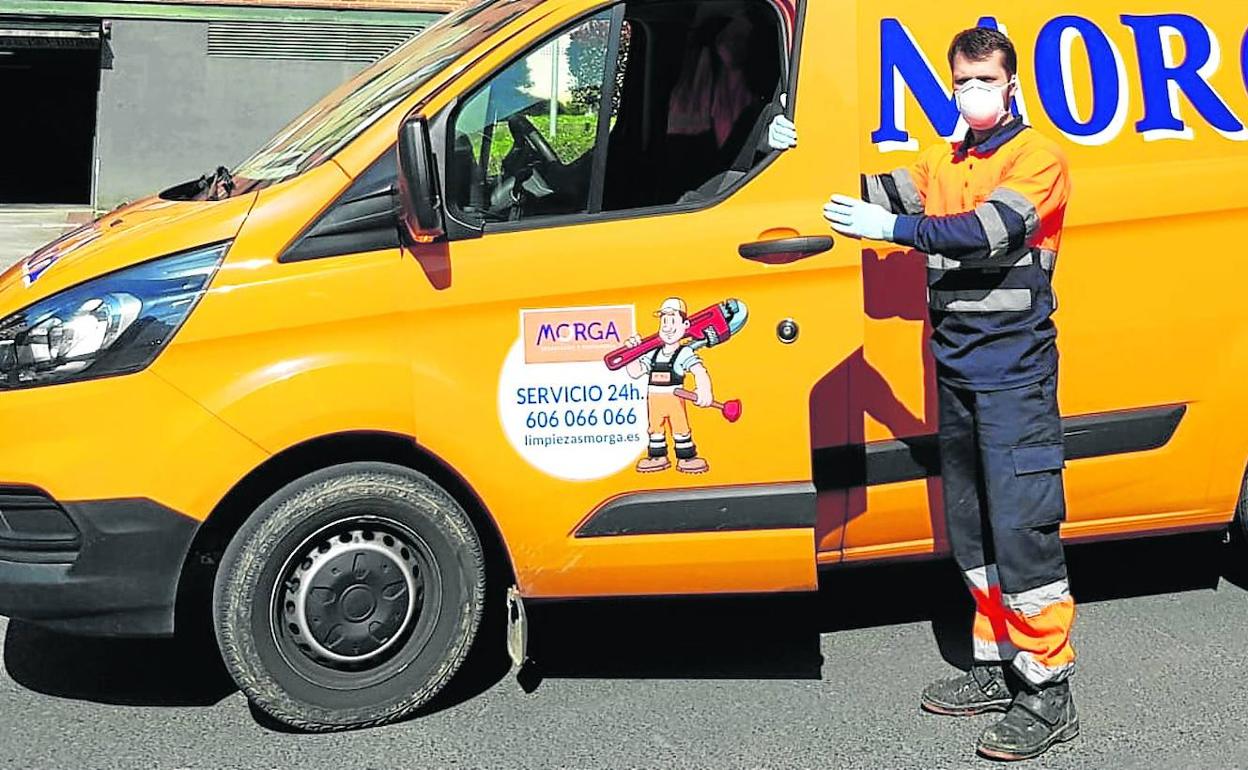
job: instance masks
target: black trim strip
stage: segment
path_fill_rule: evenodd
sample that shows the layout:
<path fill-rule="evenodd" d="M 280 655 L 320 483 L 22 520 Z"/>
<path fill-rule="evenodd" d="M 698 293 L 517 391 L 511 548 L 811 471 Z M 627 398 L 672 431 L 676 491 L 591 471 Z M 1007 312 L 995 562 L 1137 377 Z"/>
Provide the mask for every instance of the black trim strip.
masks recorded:
<path fill-rule="evenodd" d="M 588 206 L 588 212 L 593 213 L 601 212 L 605 186 L 607 151 L 611 126 L 610 122 L 619 84 L 619 68 L 620 46 L 625 15 L 625 5 L 621 3 L 612 9 L 606 58 L 604 62 L 604 78 L 600 92 L 600 102 L 598 114 L 598 122 L 592 160 L 590 192 Z M 612 84 L 610 90 L 606 87 L 608 83 Z"/>
<path fill-rule="evenodd" d="M 907 210 L 894 178 L 891 174 L 882 174 L 877 177 L 883 187 L 890 206 L 892 211 L 899 212 L 904 212 Z"/>
<path fill-rule="evenodd" d="M 582 538 L 633 535 L 736 531 L 770 529 L 813 528 L 815 522 L 816 502 L 816 486 L 807 482 L 789 483 L 628 494 L 609 501 L 593 512 L 576 530 L 575 537 Z"/>
<path fill-rule="evenodd" d="M 911 438 L 816 449 L 813 454 L 815 487 L 821 491 L 895 483 L 940 476 L 937 435 L 930 434 Z M 1063 418 L 1064 441 L 1067 461 L 1159 449 L 1170 441 L 1186 411 L 1186 405 L 1164 406 Z"/>
<path fill-rule="evenodd" d="M 322 213 L 280 254 L 277 261 L 281 264 L 400 248 L 400 207 L 396 196 L 398 171 L 397 150 L 392 148 L 378 158 Z"/>
<path fill-rule="evenodd" d="M 910 438 L 817 449 L 813 454 L 814 484 L 803 482 L 627 494 L 610 500 L 592 513 L 575 531 L 576 538 L 799 528 L 814 527 L 818 492 L 918 480 L 939 476 L 939 452 L 936 434 Z M 1156 407 L 1063 418 L 1066 460 L 1075 460 L 1159 449 L 1170 441 L 1187 410 L 1186 404 Z"/>
<path fill-rule="evenodd" d="M 799 0 L 795 3 L 794 36 L 791 55 L 789 59 L 790 65 L 787 78 L 787 99 L 785 111 L 787 119 L 794 120 L 798 94 L 799 74 L 804 37 L 807 6 L 812 0 Z"/>

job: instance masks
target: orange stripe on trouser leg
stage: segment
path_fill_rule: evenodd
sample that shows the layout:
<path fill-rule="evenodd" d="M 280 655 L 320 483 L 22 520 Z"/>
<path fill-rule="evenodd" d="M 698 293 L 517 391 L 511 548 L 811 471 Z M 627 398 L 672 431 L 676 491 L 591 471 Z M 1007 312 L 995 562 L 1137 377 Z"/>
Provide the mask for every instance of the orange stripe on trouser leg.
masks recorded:
<path fill-rule="evenodd" d="M 1037 610 L 1033 607 L 1021 607 L 1008 596 L 1005 601 L 1010 606 L 1006 615 L 1010 640 L 1019 651 L 1014 663 L 1019 672 L 1032 684 L 1041 684 L 1066 678 L 1074 667 L 1075 653 L 1070 637 L 1075 615 L 1075 606 L 1072 598 L 1067 594 Z"/>

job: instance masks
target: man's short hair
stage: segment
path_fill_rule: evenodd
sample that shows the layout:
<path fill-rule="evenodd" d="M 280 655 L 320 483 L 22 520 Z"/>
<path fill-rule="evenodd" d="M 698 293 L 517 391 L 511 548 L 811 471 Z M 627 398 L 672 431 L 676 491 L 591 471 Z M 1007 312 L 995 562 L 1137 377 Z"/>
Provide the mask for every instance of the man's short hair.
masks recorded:
<path fill-rule="evenodd" d="M 1004 65 L 1008 75 L 1012 77 L 1017 73 L 1017 54 L 1013 44 L 1006 35 L 995 29 L 978 27 L 965 30 L 955 36 L 948 51 L 948 62 L 951 67 L 957 54 L 961 53 L 967 59 L 975 62 L 988 60 L 997 50 L 1004 54 Z"/>

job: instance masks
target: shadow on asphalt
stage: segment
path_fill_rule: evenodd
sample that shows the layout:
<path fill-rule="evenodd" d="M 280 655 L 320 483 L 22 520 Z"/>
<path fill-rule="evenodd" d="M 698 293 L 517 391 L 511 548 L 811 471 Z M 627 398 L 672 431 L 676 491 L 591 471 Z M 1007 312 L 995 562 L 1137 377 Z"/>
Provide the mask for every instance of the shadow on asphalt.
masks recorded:
<path fill-rule="evenodd" d="M 550 603 L 530 607 L 532 667 L 520 681 L 530 691 L 544 678 L 747 678 L 818 679 L 821 675 L 820 633 L 927 621 L 941 654 L 949 663 L 966 669 L 971 662 L 969 632 L 973 607 L 953 561 L 941 559 L 824 570 L 818 594 L 760 598 L 640 600 Z M 1205 533 L 1120 542 L 1074 545 L 1067 547 L 1070 581 L 1078 603 L 1089 603 L 1147 595 L 1214 589 L 1222 577 L 1248 591 L 1248 567 L 1229 566 L 1237 560 L 1248 566 L 1248 552 L 1223 546 L 1220 534 Z"/>
<path fill-rule="evenodd" d="M 148 640 L 106 639 L 69 636 L 12 619 L 8 626 L 4 648 L 4 665 L 13 680 L 28 689 L 54 696 L 117 705 L 160 706 L 212 706 L 237 690 L 225 669 L 215 648 L 203 640 L 162 639 Z"/>
<path fill-rule="evenodd" d="M 952 665 L 968 666 L 971 604 L 954 565 L 948 559 L 835 569 L 824 572 L 818 594 L 761 597 L 640 599 L 530 603 L 530 663 L 519 680 L 531 692 L 546 678 L 817 679 L 821 677 L 820 635 L 844 630 L 918 622 L 929 623 L 941 653 Z M 80 639 L 11 620 L 4 649 L 5 664 L 13 680 L 36 692 L 109 704 L 206 707 L 236 691 L 216 654 L 202 642 Z M 1223 546 L 1219 535 L 1199 534 L 1067 547 L 1072 587 L 1079 603 L 1216 588 L 1220 579 L 1248 591 L 1248 551 Z M 508 676 L 502 612 L 494 609 L 461 672 L 417 717 L 447 709 L 487 691 Z M 274 731 L 286 729 L 259 714 L 256 721 Z"/>

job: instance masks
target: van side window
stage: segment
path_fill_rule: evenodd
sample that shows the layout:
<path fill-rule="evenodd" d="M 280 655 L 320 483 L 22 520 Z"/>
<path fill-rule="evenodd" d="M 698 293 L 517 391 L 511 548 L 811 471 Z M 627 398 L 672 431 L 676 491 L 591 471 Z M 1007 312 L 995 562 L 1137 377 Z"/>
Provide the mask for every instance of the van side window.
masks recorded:
<path fill-rule="evenodd" d="M 449 161 L 446 174 L 447 200 L 458 215 L 487 224 L 701 203 L 717 199 L 764 158 L 762 138 L 785 73 L 784 30 L 775 0 L 654 0 L 624 4 L 624 22 L 613 30 L 611 9 L 580 22 L 512 62 L 461 103 L 451 120 Z"/>

